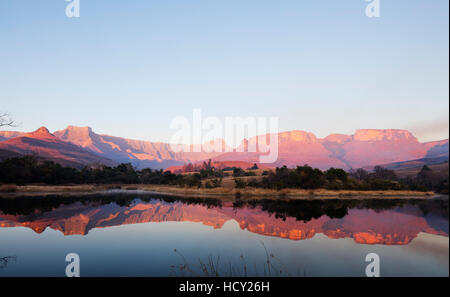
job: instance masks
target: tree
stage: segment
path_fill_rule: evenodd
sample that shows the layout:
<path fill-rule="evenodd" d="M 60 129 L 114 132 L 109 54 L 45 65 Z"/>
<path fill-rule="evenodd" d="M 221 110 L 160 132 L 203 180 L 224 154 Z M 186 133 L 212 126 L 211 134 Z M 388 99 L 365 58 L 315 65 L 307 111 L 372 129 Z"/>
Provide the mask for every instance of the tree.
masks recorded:
<path fill-rule="evenodd" d="M 7 126 L 13 127 L 15 126 L 15 122 L 11 119 L 9 114 L 7 113 L 0 113 L 0 127 Z"/>
<path fill-rule="evenodd" d="M 238 167 L 233 167 L 233 177 L 236 177 L 245 176 L 245 171 Z"/>
<path fill-rule="evenodd" d="M 258 168 L 258 166 L 255 162 L 252 167 L 248 168 L 250 170 L 257 170 Z"/>
<path fill-rule="evenodd" d="M 375 166 L 374 168 L 374 172 L 373 173 L 372 172 L 373 178 L 380 179 L 393 180 L 397 180 L 397 177 L 394 171 L 393 170 L 389 170 L 381 166 Z"/>
<path fill-rule="evenodd" d="M 241 189 L 245 188 L 247 185 L 246 181 L 242 179 L 239 178 L 235 178 L 234 180 L 235 182 L 235 186 L 236 188 Z"/>
<path fill-rule="evenodd" d="M 212 168 L 213 168 L 211 159 L 209 159 L 208 162 L 204 161 L 202 166 L 201 169 L 208 171 L 212 170 Z"/>
<path fill-rule="evenodd" d="M 361 181 L 369 178 L 369 172 L 361 168 L 351 171 L 350 175 L 354 178 Z"/>
<path fill-rule="evenodd" d="M 188 162 L 190 163 L 184 165 L 183 168 L 183 172 L 185 173 L 192 172 L 194 171 L 194 167 L 192 163 Z"/>
<path fill-rule="evenodd" d="M 330 168 L 325 172 L 325 176 L 327 180 L 331 182 L 337 180 L 344 182 L 347 180 L 348 174 L 343 169 L 337 168 Z"/>
<path fill-rule="evenodd" d="M 426 189 L 431 190 L 433 187 L 435 183 L 434 182 L 434 174 L 432 170 L 426 165 L 424 165 L 420 172 L 417 175 L 416 179 L 418 184 L 424 186 Z"/>

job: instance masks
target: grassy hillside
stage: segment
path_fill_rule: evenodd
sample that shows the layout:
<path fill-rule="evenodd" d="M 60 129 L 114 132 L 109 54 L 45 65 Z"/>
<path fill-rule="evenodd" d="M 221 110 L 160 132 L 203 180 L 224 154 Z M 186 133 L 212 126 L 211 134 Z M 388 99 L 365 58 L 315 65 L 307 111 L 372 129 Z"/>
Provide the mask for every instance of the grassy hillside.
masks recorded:
<path fill-rule="evenodd" d="M 443 162 L 445 163 L 429 165 L 428 166 L 434 173 L 440 175 L 438 176 L 444 177 L 449 175 L 449 162 Z M 423 165 L 422 165 L 414 167 L 394 170 L 397 175 L 401 177 L 413 177 L 417 175 L 420 171 L 422 169 Z"/>

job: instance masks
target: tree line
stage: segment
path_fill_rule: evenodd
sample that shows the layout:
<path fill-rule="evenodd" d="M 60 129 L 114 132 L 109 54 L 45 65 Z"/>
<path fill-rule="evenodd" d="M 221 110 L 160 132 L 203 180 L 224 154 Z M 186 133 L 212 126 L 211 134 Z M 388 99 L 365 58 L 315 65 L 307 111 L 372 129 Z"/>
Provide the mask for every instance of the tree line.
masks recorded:
<path fill-rule="evenodd" d="M 55 185 L 68 184 L 142 184 L 175 185 L 190 187 L 216 188 L 222 186 L 222 178 L 231 173 L 214 168 L 209 161 L 204 163 L 199 172 L 187 174 L 175 174 L 169 171 L 148 169 L 137 170 L 130 164 L 123 164 L 113 167 L 106 166 L 88 167 L 81 169 L 65 167 L 51 161 L 39 161 L 33 156 L 24 156 L 3 160 L 0 164 L 0 183 L 21 185 L 35 183 Z M 294 168 L 279 167 L 274 170 L 265 170 L 260 179 L 253 177 L 255 173 L 232 167 L 232 175 L 235 180 L 236 188 L 255 187 L 280 190 L 286 188 L 316 189 L 321 188 L 336 190 L 406 190 L 427 191 L 431 190 L 441 193 L 448 193 L 449 185 L 448 176 L 444 178 L 433 172 L 428 166 L 424 166 L 415 177 L 402 178 L 397 176 L 394 171 L 378 166 L 371 172 L 361 169 L 354 170 L 347 172 L 338 168 L 331 168 L 325 171 L 305 165 Z"/>
<path fill-rule="evenodd" d="M 371 173 L 361 168 L 347 172 L 343 169 L 335 168 L 331 168 L 325 171 L 305 165 L 290 169 L 285 166 L 276 168 L 275 171 L 264 171 L 262 180 L 251 179 L 247 182 L 236 179 L 236 186 L 241 188 L 247 186 L 274 189 L 280 190 L 286 188 L 314 189 L 323 188 L 333 190 L 399 190 L 432 191 L 448 194 L 449 186 L 448 176 L 443 178 L 439 175 L 434 173 L 426 164 L 415 177 L 400 178 L 393 170 L 389 170 L 377 165 Z"/>

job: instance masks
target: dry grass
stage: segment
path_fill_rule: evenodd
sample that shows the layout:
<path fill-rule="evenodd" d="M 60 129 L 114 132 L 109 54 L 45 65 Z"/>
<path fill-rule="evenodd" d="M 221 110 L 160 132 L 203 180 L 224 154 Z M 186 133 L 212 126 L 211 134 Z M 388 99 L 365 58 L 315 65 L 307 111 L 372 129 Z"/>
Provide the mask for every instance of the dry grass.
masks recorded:
<path fill-rule="evenodd" d="M 317 189 L 313 190 L 297 189 L 288 189 L 278 190 L 247 187 L 243 189 L 238 189 L 234 188 L 234 179 L 223 179 L 222 187 L 214 188 L 192 188 L 176 186 L 160 185 L 142 185 L 138 184 L 122 185 L 64 185 L 60 186 L 42 185 L 28 185 L 24 186 L 8 185 L 4 185 L 0 186 L 0 192 L 7 193 L 14 193 L 14 195 L 30 193 L 51 194 L 59 193 L 64 194 L 89 194 L 107 191 L 113 189 L 118 189 L 131 191 L 136 190 L 181 196 L 202 197 L 210 197 L 219 198 L 227 200 L 238 196 L 242 198 L 253 198 L 257 197 L 264 198 L 279 198 L 302 199 L 318 198 L 322 199 L 331 198 L 362 198 L 395 198 L 402 197 L 419 198 L 436 196 L 434 192 L 399 191 L 367 191 L 345 190 L 337 190 Z"/>
<path fill-rule="evenodd" d="M 87 185 L 33 185 L 17 186 L 17 192 L 49 193 L 72 192 L 87 192 L 102 191 L 110 189 L 110 187 L 106 185 L 100 185 L 102 186 L 95 185 L 91 185 L 85 184 Z"/>
<path fill-rule="evenodd" d="M 231 261 L 222 262 L 220 256 L 215 256 L 209 255 L 206 260 L 198 259 L 198 263 L 189 263 L 182 253 L 175 249 L 174 252 L 179 255 L 182 261 L 182 264 L 176 265 L 171 265 L 171 270 L 169 276 L 180 277 L 285 277 L 302 276 L 299 271 L 298 275 L 294 275 L 288 270 L 286 265 L 278 258 L 274 254 L 269 252 L 263 242 L 261 242 L 265 252 L 266 257 L 259 263 L 252 263 L 255 265 L 250 265 L 242 253 L 240 256 L 238 262 L 233 264 Z M 303 272 L 303 276 L 307 276 L 305 270 Z"/>
<path fill-rule="evenodd" d="M 16 192 L 17 190 L 17 186 L 14 184 L 3 184 L 5 185 L 0 185 L 0 192 L 8 192 L 6 193 Z"/>
<path fill-rule="evenodd" d="M 448 177 L 449 173 L 449 164 L 450 163 L 446 162 L 445 163 L 429 165 L 428 166 L 434 173 L 442 177 Z M 420 166 L 411 168 L 399 169 L 395 170 L 395 173 L 399 176 L 404 178 L 406 177 L 410 177 L 412 178 L 416 176 L 421 170 L 423 166 L 423 165 Z"/>

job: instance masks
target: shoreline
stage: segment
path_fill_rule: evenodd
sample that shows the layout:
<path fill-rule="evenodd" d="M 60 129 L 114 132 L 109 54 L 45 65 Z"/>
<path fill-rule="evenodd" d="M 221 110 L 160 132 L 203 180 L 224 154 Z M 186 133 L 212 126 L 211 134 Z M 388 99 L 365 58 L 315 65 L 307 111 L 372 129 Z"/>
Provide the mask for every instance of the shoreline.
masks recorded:
<path fill-rule="evenodd" d="M 34 185 L 16 186 L 14 191 L 10 191 L 0 192 L 0 197 L 11 198 L 22 196 L 34 196 L 38 195 L 43 196 L 53 195 L 72 196 L 80 195 L 80 196 L 96 194 L 119 194 L 123 193 L 136 194 L 151 194 L 205 198 L 213 198 L 227 200 L 238 197 L 242 199 L 254 198 L 269 199 L 373 199 L 429 199 L 438 197 L 442 195 L 431 192 L 405 191 L 370 191 L 348 190 L 337 190 L 317 189 L 313 190 L 299 189 L 289 189 L 277 190 L 247 187 L 243 189 L 229 188 L 220 187 L 211 189 L 199 188 L 185 188 L 176 186 L 156 185 L 127 184 L 125 185 L 64 185 L 60 186 L 48 185 Z"/>

